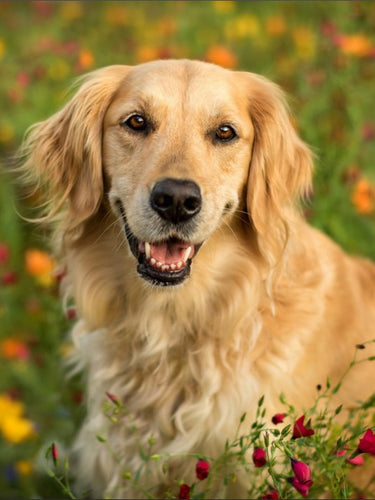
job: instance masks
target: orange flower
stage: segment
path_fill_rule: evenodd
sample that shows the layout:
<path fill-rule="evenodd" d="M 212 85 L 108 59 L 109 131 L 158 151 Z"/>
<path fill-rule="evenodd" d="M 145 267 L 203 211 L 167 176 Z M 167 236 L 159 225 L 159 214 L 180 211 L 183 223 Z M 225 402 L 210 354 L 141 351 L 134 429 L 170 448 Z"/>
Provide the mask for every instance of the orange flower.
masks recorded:
<path fill-rule="evenodd" d="M 127 24 L 129 16 L 128 17 L 128 12 L 122 5 L 114 4 L 116 5 L 112 5 L 107 9 L 106 14 L 106 19 L 108 24 L 119 26 L 123 26 Z"/>
<path fill-rule="evenodd" d="M 90 69 L 94 64 L 95 60 L 93 55 L 90 51 L 86 49 L 82 49 L 79 53 L 79 65 L 80 69 L 85 70 Z"/>
<path fill-rule="evenodd" d="M 286 31 L 286 24 L 284 18 L 280 16 L 272 16 L 268 18 L 267 17 L 265 27 L 267 34 L 271 36 L 276 37 L 283 35 Z"/>
<path fill-rule="evenodd" d="M 370 214 L 374 210 L 375 206 L 375 187 L 370 184 L 367 179 L 360 179 L 356 184 L 353 191 L 352 196 L 352 202 L 359 213 L 364 214 Z"/>
<path fill-rule="evenodd" d="M 355 34 L 353 35 L 343 35 L 338 37 L 336 41 L 339 46 L 341 50 L 344 54 L 349 55 L 360 58 L 368 56 L 374 53 L 375 48 L 370 39 L 364 35 L 360 34 Z"/>
<path fill-rule="evenodd" d="M 8 338 L 1 341 L 0 346 L 0 355 L 2 358 L 9 359 L 27 360 L 30 355 L 30 351 L 28 347 L 25 343 L 20 340 L 11 338 Z"/>
<path fill-rule="evenodd" d="M 210 48 L 205 55 L 205 59 L 209 62 L 211 62 L 230 69 L 234 68 L 237 64 L 237 58 L 235 54 L 231 50 L 226 47 L 217 45 Z"/>
<path fill-rule="evenodd" d="M 158 48 L 157 48 L 153 46 L 142 46 L 137 49 L 136 54 L 136 58 L 137 62 L 141 63 L 148 62 L 153 60 L 158 59 L 158 55 L 159 53 Z"/>
<path fill-rule="evenodd" d="M 35 277 L 39 283 L 45 286 L 51 285 L 55 280 L 54 276 L 52 274 L 53 269 L 55 268 L 56 264 L 53 258 L 46 252 L 36 249 L 30 249 L 26 251 L 25 257 L 25 261 L 26 271 L 31 275 Z"/>

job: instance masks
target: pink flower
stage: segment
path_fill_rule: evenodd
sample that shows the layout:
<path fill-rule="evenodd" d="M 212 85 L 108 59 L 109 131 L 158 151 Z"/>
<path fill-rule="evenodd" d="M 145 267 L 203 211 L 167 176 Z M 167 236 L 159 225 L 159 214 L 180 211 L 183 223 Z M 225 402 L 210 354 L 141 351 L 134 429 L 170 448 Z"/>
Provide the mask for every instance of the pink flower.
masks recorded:
<path fill-rule="evenodd" d="M 266 453 L 264 449 L 258 447 L 256 448 L 255 448 L 252 456 L 253 462 L 256 467 L 263 467 L 266 463 Z"/>
<path fill-rule="evenodd" d="M 282 423 L 286 415 L 282 413 L 276 413 L 272 418 L 272 423 L 276 425 L 277 424 Z"/>
<path fill-rule="evenodd" d="M 360 455 L 358 455 L 352 458 L 346 458 L 346 462 L 352 465 L 362 465 L 364 464 L 364 460 L 362 456 Z M 346 444 L 343 449 L 339 451 L 338 450 L 334 452 L 334 455 L 337 456 L 344 456 L 347 452 L 348 447 Z"/>
<path fill-rule="evenodd" d="M 190 486 L 189 486 L 186 484 L 181 484 L 180 487 L 178 498 L 178 499 L 185 500 L 189 500 L 190 498 Z"/>
<path fill-rule="evenodd" d="M 310 428 L 310 419 L 306 426 L 304 426 L 304 420 L 305 416 L 303 414 L 302 416 L 298 418 L 294 424 L 293 431 L 292 439 L 296 439 L 302 437 L 308 437 L 314 434 L 314 430 Z"/>
<path fill-rule="evenodd" d="M 375 435 L 371 429 L 368 429 L 364 435 L 360 440 L 358 446 L 358 451 L 361 453 L 369 453 L 367 454 L 375 455 Z"/>
<path fill-rule="evenodd" d="M 313 483 L 312 478 L 311 470 L 309 466 L 305 463 L 292 458 L 291 461 L 292 468 L 295 475 L 295 477 L 288 478 L 288 480 L 297 491 L 304 497 L 306 497 Z"/>
<path fill-rule="evenodd" d="M 348 458 L 347 457 L 346 462 L 352 465 L 359 466 L 364 464 L 364 460 L 363 456 L 359 455 L 358 455 L 353 458 Z"/>
<path fill-rule="evenodd" d="M 210 466 L 208 462 L 204 460 L 201 459 L 200 461 L 199 459 L 196 465 L 196 475 L 199 480 L 203 480 L 207 478 L 209 473 Z"/>
<path fill-rule="evenodd" d="M 261 498 L 263 500 L 276 500 L 279 498 L 278 491 L 275 489 L 273 489 L 268 492 L 269 493 L 264 494 Z"/>

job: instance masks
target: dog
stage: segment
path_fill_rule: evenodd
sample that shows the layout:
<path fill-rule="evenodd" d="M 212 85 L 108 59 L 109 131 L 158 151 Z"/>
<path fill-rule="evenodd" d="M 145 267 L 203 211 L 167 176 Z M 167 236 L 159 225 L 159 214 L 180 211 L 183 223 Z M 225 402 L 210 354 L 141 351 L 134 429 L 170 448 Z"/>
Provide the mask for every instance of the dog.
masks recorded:
<path fill-rule="evenodd" d="M 375 312 L 375 266 L 368 260 L 348 256 L 335 243 L 304 221 L 300 202 L 311 190 L 313 154 L 294 129 L 284 94 L 277 85 L 257 74 L 228 70 L 206 62 L 185 60 L 163 60 L 132 66 L 115 65 L 96 70 L 85 77 L 71 100 L 57 114 L 33 127 L 26 140 L 24 171 L 45 193 L 49 204 L 44 218 L 55 223 L 54 248 L 67 272 L 61 284 L 64 301 L 75 300 L 78 318 L 73 330 L 76 364 L 85 374 L 87 415 L 74 445 L 78 484 L 98 496 L 106 494 L 121 498 L 143 496 L 129 479 L 138 474 L 140 486 L 164 497 L 169 488 L 176 493 L 177 480 L 194 481 L 194 467 L 185 455 L 218 456 L 235 433 L 242 414 L 246 413 L 246 423 L 253 420 L 259 398 L 264 395 L 268 413 L 280 411 L 280 392 L 300 411 L 314 403 L 318 384 L 338 381 L 352 360 L 355 345 L 374 338 Z M 368 396 L 372 388 L 362 382 L 375 376 L 371 363 L 361 363 L 351 371 L 333 403 L 348 406 Z M 146 474 L 139 451 L 152 443 L 159 454 L 172 455 L 167 471 L 155 460 Z M 215 491 L 217 496 L 245 498 L 251 479 L 245 475 L 225 489 Z M 108 393 L 127 411 L 109 420 L 102 408 Z"/>

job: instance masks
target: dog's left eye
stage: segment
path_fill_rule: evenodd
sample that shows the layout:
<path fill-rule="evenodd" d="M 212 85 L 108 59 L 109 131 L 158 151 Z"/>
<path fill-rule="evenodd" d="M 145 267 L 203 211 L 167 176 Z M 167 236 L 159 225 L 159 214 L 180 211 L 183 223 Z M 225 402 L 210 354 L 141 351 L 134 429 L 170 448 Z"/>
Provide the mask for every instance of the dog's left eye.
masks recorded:
<path fill-rule="evenodd" d="M 148 123 L 146 119 L 142 115 L 138 114 L 131 115 L 128 119 L 121 123 L 122 126 L 125 126 L 136 132 L 141 132 L 146 130 L 148 126 Z"/>
<path fill-rule="evenodd" d="M 215 135 L 216 139 L 222 142 L 227 142 L 232 140 L 237 137 L 236 131 L 229 125 L 224 124 L 217 128 Z"/>

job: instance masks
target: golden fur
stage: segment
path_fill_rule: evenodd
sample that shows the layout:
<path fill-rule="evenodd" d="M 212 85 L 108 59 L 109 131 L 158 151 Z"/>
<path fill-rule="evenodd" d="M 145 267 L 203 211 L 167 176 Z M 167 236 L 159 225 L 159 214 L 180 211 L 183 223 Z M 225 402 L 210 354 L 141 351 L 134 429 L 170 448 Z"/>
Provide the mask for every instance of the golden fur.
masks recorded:
<path fill-rule="evenodd" d="M 68 273 L 63 282 L 64 298 L 74 298 L 80 318 L 73 330 L 77 361 L 87 376 L 87 416 L 74 446 L 78 459 L 76 472 L 81 486 L 91 488 L 96 495 L 135 496 L 106 447 L 95 438 L 103 434 L 122 461 L 123 469 L 134 472 L 140 467 L 139 445 L 154 437 L 158 454 L 202 452 L 212 457 L 220 453 L 227 438 L 233 437 L 241 415 L 246 412 L 251 423 L 259 396 L 264 395 L 269 415 L 280 410 L 279 395 L 284 391 L 290 403 L 302 411 L 315 401 L 317 384 L 338 380 L 351 361 L 355 345 L 375 337 L 375 266 L 368 261 L 349 257 L 339 247 L 304 221 L 295 205 L 310 188 L 312 165 L 311 153 L 292 127 L 282 93 L 276 85 L 255 74 L 229 71 L 205 62 L 170 60 L 134 66 L 109 66 L 87 75 L 76 94 L 61 111 L 33 128 L 26 142 L 27 161 L 25 167 L 47 189 L 49 204 L 48 218 L 57 218 L 56 246 Z M 121 205 L 132 233 L 141 241 L 157 242 L 174 236 L 202 246 L 191 264 L 191 276 L 176 286 L 155 286 L 137 275 L 137 262 L 127 243 Z M 160 222 L 158 214 L 150 208 L 149 196 L 154 185 L 163 178 L 189 179 L 201 188 L 202 206 L 193 223 L 182 224 L 182 228 Z M 156 465 L 149 475 L 142 478 L 144 488 L 158 483 L 160 495 L 169 486 L 177 493 L 176 479 L 194 480 L 194 466 L 187 459 L 174 459 L 167 474 Z M 375 376 L 370 363 L 363 363 L 353 370 L 335 403 L 349 405 L 369 395 L 373 387 L 362 382 Z M 106 391 L 115 395 L 130 413 L 121 423 L 110 423 L 102 409 Z M 153 125 L 147 134 L 130 130 L 123 122 L 134 113 L 147 117 Z M 251 478 L 240 477 L 236 483 L 216 495 L 244 497 Z M 222 124 L 231 124 L 239 136 L 227 142 L 219 142 L 215 133 Z"/>

